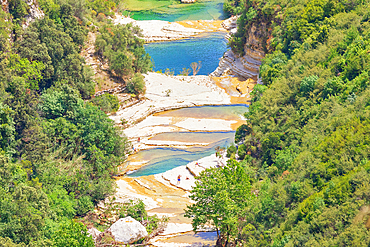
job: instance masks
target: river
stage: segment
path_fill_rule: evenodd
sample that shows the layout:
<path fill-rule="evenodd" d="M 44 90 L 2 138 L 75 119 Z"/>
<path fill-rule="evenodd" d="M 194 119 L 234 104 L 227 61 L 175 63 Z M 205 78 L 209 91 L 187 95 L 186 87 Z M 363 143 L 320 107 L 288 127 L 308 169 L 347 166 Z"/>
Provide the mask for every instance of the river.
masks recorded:
<path fill-rule="evenodd" d="M 154 70 L 165 72 L 167 68 L 176 75 L 180 74 L 184 69 L 189 69 L 190 74 L 192 74 L 192 70 L 190 68 L 190 64 L 194 62 L 201 62 L 201 67 L 197 75 L 207 75 L 214 71 L 218 65 L 220 59 L 227 48 L 227 43 L 224 32 L 216 32 L 214 33 L 205 33 L 193 38 L 174 41 L 150 43 L 145 45 L 146 50 L 152 58 L 154 62 Z"/>
<path fill-rule="evenodd" d="M 124 131 L 130 139 L 134 150 L 140 150 L 129 156 L 128 165 L 138 164 L 129 175 L 117 180 L 118 190 L 117 196 L 124 198 L 134 197 L 143 200 L 148 210 L 148 214 L 169 217 L 169 222 L 166 230 L 149 243 L 154 246 L 214 246 L 216 239 L 216 232 L 203 232 L 195 234 L 191 230 L 191 219 L 184 217 L 184 209 L 191 203 L 189 197 L 190 184 L 196 180 L 190 165 L 198 161 L 205 167 L 213 167 L 221 161 L 215 157 L 215 149 L 225 148 L 234 142 L 235 129 L 245 122 L 244 113 L 249 110 L 244 100 L 237 102 L 242 104 L 231 105 L 231 96 L 228 105 L 224 105 L 198 106 L 156 113 L 130 129 Z M 145 48 L 154 61 L 154 71 L 164 72 L 168 69 L 176 75 L 181 73 L 184 68 L 190 68 L 190 63 L 201 61 L 202 66 L 198 73 L 200 75 L 208 75 L 216 69 L 220 59 L 227 48 L 227 43 L 224 37 L 226 33 L 204 33 L 196 37 L 177 41 L 161 42 L 146 44 Z M 125 7 L 130 11 L 131 17 L 137 20 L 163 20 L 170 21 L 193 20 L 210 20 L 223 19 L 222 0 L 209 1 L 201 0 L 193 4 L 182 4 L 174 0 L 128 0 Z M 219 91 L 213 89 L 209 92 L 199 84 L 194 86 L 193 93 L 185 83 L 183 92 L 168 91 L 168 95 L 175 93 L 179 94 L 176 104 L 180 104 L 188 99 L 190 103 L 195 104 L 205 98 L 212 97 L 216 99 L 210 102 L 217 102 L 217 96 L 222 103 L 227 91 L 216 86 L 216 82 L 211 82 Z M 163 94 L 172 84 L 167 79 L 157 81 L 163 89 L 148 90 L 152 98 L 159 97 L 167 97 Z M 180 173 L 185 180 L 176 186 L 177 177 Z M 178 84 L 183 83 L 184 78 L 177 78 Z M 147 108 L 155 107 L 154 103 Z M 210 84 L 203 82 L 202 86 Z"/>

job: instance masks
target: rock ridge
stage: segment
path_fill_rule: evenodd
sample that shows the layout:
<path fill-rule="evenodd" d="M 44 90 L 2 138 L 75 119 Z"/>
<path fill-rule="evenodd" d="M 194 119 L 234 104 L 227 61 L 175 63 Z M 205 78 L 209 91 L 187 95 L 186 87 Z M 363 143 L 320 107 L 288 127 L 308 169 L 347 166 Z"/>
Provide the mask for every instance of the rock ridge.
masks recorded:
<path fill-rule="evenodd" d="M 218 77 L 226 74 L 238 76 L 247 79 L 251 78 L 261 84 L 263 84 L 259 77 L 259 70 L 261 63 L 261 61 L 265 54 L 261 46 L 260 47 L 261 41 L 257 36 L 259 32 L 257 27 L 253 24 L 251 28 L 250 27 L 248 38 L 244 47 L 245 55 L 240 57 L 231 50 L 226 51 L 223 56 L 220 60 L 219 65 L 214 72 L 209 75 L 213 76 Z M 235 34 L 237 30 L 237 20 L 239 16 L 234 16 L 222 22 L 222 26 L 229 32 L 225 38 L 229 40 L 232 34 Z"/>

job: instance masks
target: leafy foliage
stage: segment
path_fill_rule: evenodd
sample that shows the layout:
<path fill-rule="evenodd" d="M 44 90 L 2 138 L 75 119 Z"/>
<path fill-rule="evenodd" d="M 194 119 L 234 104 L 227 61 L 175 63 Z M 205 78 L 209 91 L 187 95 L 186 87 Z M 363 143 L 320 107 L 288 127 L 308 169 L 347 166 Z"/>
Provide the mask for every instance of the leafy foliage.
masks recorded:
<path fill-rule="evenodd" d="M 252 198 L 250 191 L 248 176 L 242 166 L 232 159 L 225 167 L 208 169 L 201 173 L 195 187 L 192 191 L 190 198 L 197 202 L 193 205 L 188 206 L 185 216 L 193 218 L 192 223 L 194 231 L 210 222 L 215 226 L 219 237 L 225 245 L 232 241 L 236 241 L 240 230 L 238 227 L 238 221 L 243 215 L 243 211 L 249 204 Z"/>
<path fill-rule="evenodd" d="M 145 93 L 145 85 L 144 78 L 141 74 L 137 73 L 136 73 L 132 79 L 127 83 L 127 91 L 130 93 L 138 95 L 138 94 Z"/>
<path fill-rule="evenodd" d="M 238 21 L 239 29 L 230 42 L 233 51 L 241 55 L 250 48 L 244 44 L 253 35 L 259 35 L 260 40 L 268 39 L 259 48 L 267 53 L 260 68 L 260 75 L 264 83 L 263 87 L 257 85 L 252 95 L 252 103 L 245 115 L 248 120 L 236 133 L 236 141 L 244 143 L 238 146 L 238 150 L 232 147 L 228 149 L 228 155 L 233 158 L 233 153 L 237 153 L 240 159 L 239 164 L 243 165 L 250 180 L 244 184 L 257 196 L 243 210 L 243 216 L 238 219 L 238 234 L 233 243 L 248 246 L 368 246 L 370 242 L 368 231 L 370 226 L 368 206 L 370 202 L 369 157 L 370 144 L 369 136 L 369 67 L 367 62 L 370 25 L 367 10 L 369 1 L 313 0 L 301 1 L 264 0 L 245 3 L 241 1 L 233 6 L 244 4 L 245 7 Z M 203 194 L 212 193 L 214 181 L 200 179 L 205 182 Z M 223 234 L 233 233 L 232 229 L 226 229 Z M 201 202 L 203 198 L 195 198 L 196 202 Z M 195 217 L 193 223 L 199 222 L 199 218 Z M 260 31 L 252 33 L 253 27 Z M 220 213 L 227 213 L 226 209 Z"/>
<path fill-rule="evenodd" d="M 115 184 L 112 178 L 116 171 L 116 167 L 124 160 L 126 149 L 126 140 L 103 111 L 91 103 L 83 101 L 95 93 L 95 82 L 91 79 L 92 71 L 79 53 L 84 45 L 88 30 L 86 26 L 87 20 L 91 20 L 89 4 L 83 0 L 41 0 L 37 2 L 45 13 L 45 17 L 30 22 L 28 27 L 21 27 L 30 11 L 29 3 L 23 0 L 10 0 L 8 13 L 1 7 L 0 12 L 0 246 L 94 246 L 93 239 L 86 234 L 86 227 L 72 219 L 90 212 L 97 203 L 113 193 Z M 111 110 L 120 106 L 116 97 L 106 99 Z M 141 63 L 135 60 L 130 66 Z"/>
<path fill-rule="evenodd" d="M 104 94 L 100 96 L 98 96 L 96 97 L 91 100 L 92 103 L 98 107 L 103 111 L 106 113 L 111 112 L 115 112 L 119 109 L 120 105 L 117 96 L 109 94 Z"/>
<path fill-rule="evenodd" d="M 90 247 L 95 246 L 93 241 L 91 237 L 88 237 L 87 232 L 86 226 L 85 226 L 81 223 L 71 220 L 71 221 L 61 226 L 61 229 L 54 234 L 53 238 L 54 246 L 62 247 L 67 246 L 77 246 Z"/>
<path fill-rule="evenodd" d="M 138 27 L 131 24 L 123 25 L 118 25 L 108 24 L 103 26 L 100 30 L 101 35 L 97 36 L 95 44 L 97 53 L 104 59 L 108 59 L 110 70 L 120 77 L 126 77 L 130 78 L 134 73 L 146 73 L 152 66 L 149 55 L 145 51 L 143 45 L 144 41 L 138 37 L 142 37 L 141 31 Z"/>

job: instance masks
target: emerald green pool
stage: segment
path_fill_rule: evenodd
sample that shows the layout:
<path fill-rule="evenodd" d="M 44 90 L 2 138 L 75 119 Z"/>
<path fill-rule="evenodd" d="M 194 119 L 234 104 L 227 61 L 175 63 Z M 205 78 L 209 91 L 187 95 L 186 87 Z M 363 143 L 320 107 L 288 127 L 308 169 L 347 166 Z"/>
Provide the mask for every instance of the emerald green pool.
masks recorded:
<path fill-rule="evenodd" d="M 189 4 L 183 4 L 178 0 L 126 0 L 124 3 L 125 8 L 127 9 L 133 19 L 138 20 L 164 20 L 174 22 L 172 21 L 193 20 L 211 20 L 226 19 L 223 11 L 223 0 L 214 0 L 210 1 L 204 0 L 199 0 L 195 3 Z"/>

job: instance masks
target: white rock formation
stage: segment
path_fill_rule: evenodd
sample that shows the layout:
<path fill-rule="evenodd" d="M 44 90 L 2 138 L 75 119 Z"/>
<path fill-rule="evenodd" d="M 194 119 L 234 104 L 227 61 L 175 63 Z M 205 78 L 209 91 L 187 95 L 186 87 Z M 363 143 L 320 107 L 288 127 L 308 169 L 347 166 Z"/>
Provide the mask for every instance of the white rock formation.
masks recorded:
<path fill-rule="evenodd" d="M 117 14 L 113 22 L 115 24 L 126 24 L 131 23 L 136 26 L 140 27 L 143 31 L 144 38 L 145 42 L 165 41 L 181 39 L 193 36 L 205 31 L 201 30 L 192 28 L 188 28 L 181 25 L 177 23 L 165 21 L 157 20 L 137 21 L 131 18 L 122 16 Z"/>
<path fill-rule="evenodd" d="M 220 60 L 219 65 L 215 71 L 211 73 L 211 76 L 220 76 L 224 74 L 230 74 L 243 77 L 247 79 L 251 78 L 259 82 L 259 68 L 261 64 L 261 61 L 265 54 L 259 47 L 259 39 L 252 34 L 258 33 L 255 26 L 252 26 L 249 37 L 246 44 L 244 48 L 245 54 L 244 56 L 240 57 L 235 54 L 230 50 L 226 51 L 223 56 Z M 234 16 L 224 21 L 221 25 L 230 32 L 225 36 L 228 40 L 237 30 L 237 20 L 238 16 Z"/>
<path fill-rule="evenodd" d="M 120 124 L 123 118 L 131 125 L 144 119 L 154 113 L 174 109 L 199 105 L 215 105 L 230 104 L 230 96 L 220 88 L 207 76 L 168 76 L 161 74 L 151 72 L 145 75 L 146 91 L 145 97 L 146 99 L 137 104 L 127 108 L 121 109 L 114 114 L 110 115 L 110 117 L 116 124 Z M 166 91 L 171 92 L 167 95 Z"/>
<path fill-rule="evenodd" d="M 29 8 L 29 14 L 25 16 L 25 21 L 22 26 L 24 30 L 26 28 L 30 25 L 30 23 L 36 19 L 39 19 L 44 17 L 44 13 L 43 12 L 39 7 L 36 1 L 34 0 L 27 0 L 25 1 Z"/>
<path fill-rule="evenodd" d="M 119 219 L 119 220 L 112 225 L 112 226 L 107 230 L 111 232 L 114 237 L 116 241 L 121 242 L 126 244 L 130 244 L 140 239 L 148 236 L 147 230 L 144 226 L 134 219 L 132 217 L 128 216 L 129 217 Z"/>

